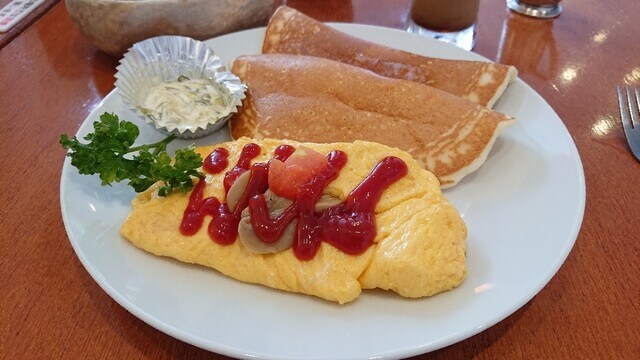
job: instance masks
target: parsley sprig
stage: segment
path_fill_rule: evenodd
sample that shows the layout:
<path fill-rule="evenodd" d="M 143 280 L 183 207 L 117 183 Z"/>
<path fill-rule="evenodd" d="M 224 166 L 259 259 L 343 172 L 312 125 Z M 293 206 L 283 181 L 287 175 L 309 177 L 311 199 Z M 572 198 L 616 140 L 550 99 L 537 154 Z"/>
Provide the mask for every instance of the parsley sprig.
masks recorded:
<path fill-rule="evenodd" d="M 193 187 L 192 178 L 201 176 L 197 169 L 202 166 L 203 160 L 191 147 L 176 151 L 173 163 L 166 150 L 167 145 L 176 137 L 172 135 L 156 143 L 133 146 L 139 135 L 139 128 L 134 124 L 127 121 L 120 121 L 117 115 L 109 113 L 105 113 L 100 116 L 100 121 L 93 122 L 94 132 L 83 137 L 88 143 L 81 143 L 75 136 L 71 139 L 65 134 L 60 135 L 60 143 L 63 148 L 69 150 L 67 154 L 71 159 L 71 164 L 77 168 L 80 174 L 91 175 L 98 173 L 103 185 L 128 180 L 129 185 L 133 187 L 136 192 L 141 192 L 147 189 L 156 182 L 164 182 L 157 192 L 161 197 L 170 194 L 175 188 L 186 192 Z"/>

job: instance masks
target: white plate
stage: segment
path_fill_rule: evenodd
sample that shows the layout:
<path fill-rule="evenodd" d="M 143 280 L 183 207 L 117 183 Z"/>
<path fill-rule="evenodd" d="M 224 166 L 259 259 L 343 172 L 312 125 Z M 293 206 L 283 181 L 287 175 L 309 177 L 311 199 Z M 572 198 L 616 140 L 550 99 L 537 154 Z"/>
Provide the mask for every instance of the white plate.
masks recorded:
<path fill-rule="evenodd" d="M 497 323 L 521 307 L 543 288 L 563 263 L 575 242 L 582 220 L 585 202 L 585 188 L 583 170 L 575 145 L 559 117 L 541 97 L 521 80 L 516 80 L 494 108 L 519 119 L 499 138 L 486 162 L 479 170 L 445 193 L 462 214 L 468 227 L 468 277 L 458 289 L 429 298 L 411 301 L 383 291 L 365 291 L 356 302 L 341 306 L 305 295 L 291 294 L 232 280 L 212 270 L 150 255 L 134 247 L 120 237 L 118 228 L 129 211 L 134 192 L 124 185 L 101 188 L 98 177 L 80 176 L 67 159 L 63 166 L 60 191 L 62 215 L 71 242 L 80 260 L 97 283 L 116 301 L 136 316 L 161 331 L 199 347 L 234 357 L 292 359 L 330 358 L 334 359 L 406 357 L 435 350 L 467 338 Z M 425 55 L 449 58 L 483 60 L 480 56 L 437 41 L 392 29 L 350 24 L 336 24 L 338 29 L 372 41 Z M 257 29 L 219 37 L 208 42 L 227 64 L 238 55 L 259 52 L 265 29 Z M 84 136 L 103 112 L 110 111 L 141 126 L 141 143 L 161 139 L 162 135 L 136 117 L 113 91 L 94 110 L 81 126 L 78 135 Z M 198 140 L 197 144 L 211 144 L 229 139 L 226 131 Z M 173 148 L 189 145 L 187 141 L 177 141 Z"/>

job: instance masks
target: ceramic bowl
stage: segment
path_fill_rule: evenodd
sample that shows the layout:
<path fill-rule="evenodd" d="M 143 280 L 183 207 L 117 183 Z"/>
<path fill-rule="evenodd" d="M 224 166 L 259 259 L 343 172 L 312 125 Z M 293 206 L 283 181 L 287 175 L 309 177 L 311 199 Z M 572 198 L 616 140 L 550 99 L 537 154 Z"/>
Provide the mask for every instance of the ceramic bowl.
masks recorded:
<path fill-rule="evenodd" d="M 122 0 L 65 0 L 68 13 L 82 34 L 101 50 L 111 55 L 120 56 L 135 43 L 159 35 L 182 35 L 200 40 L 204 40 L 218 35 L 243 29 L 265 25 L 274 10 L 274 0 Z"/>

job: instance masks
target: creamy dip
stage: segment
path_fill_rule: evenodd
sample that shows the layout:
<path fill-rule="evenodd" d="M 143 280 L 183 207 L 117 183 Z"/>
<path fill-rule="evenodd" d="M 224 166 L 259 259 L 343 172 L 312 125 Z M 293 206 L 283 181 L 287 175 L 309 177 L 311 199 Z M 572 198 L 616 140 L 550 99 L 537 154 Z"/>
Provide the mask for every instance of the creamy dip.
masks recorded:
<path fill-rule="evenodd" d="M 231 102 L 229 92 L 220 85 L 206 79 L 190 79 L 181 75 L 176 81 L 165 82 L 152 87 L 141 105 L 141 110 L 153 120 L 162 125 L 172 125 L 180 129 L 193 129 L 197 127 L 205 127 L 230 113 Z"/>

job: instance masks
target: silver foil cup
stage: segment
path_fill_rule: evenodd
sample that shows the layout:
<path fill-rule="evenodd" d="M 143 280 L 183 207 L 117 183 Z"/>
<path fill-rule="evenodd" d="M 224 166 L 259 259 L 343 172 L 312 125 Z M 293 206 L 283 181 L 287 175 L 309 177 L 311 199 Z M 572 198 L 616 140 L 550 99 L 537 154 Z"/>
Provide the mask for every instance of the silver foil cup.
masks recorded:
<path fill-rule="evenodd" d="M 124 100 L 145 122 L 154 124 L 157 129 L 165 133 L 173 134 L 180 138 L 185 138 L 189 139 L 204 136 L 221 128 L 242 103 L 245 93 L 246 87 L 237 76 L 226 70 L 220 58 L 204 43 L 184 36 L 159 36 L 142 41 L 133 45 L 120 61 L 116 75 L 116 86 Z M 185 76 L 191 79 L 205 79 L 226 89 L 229 112 L 217 119 L 213 119 L 203 124 L 175 124 L 163 122 L 162 119 L 154 119 L 146 115 L 142 106 L 152 87 L 165 82 L 174 81 L 181 76 Z"/>

